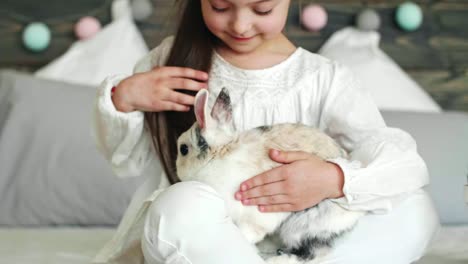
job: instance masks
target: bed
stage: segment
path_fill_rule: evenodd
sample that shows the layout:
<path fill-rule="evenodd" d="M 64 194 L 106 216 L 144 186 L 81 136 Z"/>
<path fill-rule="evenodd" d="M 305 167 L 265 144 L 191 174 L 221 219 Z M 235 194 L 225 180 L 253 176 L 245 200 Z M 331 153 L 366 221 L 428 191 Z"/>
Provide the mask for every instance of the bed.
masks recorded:
<path fill-rule="evenodd" d="M 114 229 L 110 228 L 43 228 L 27 229 L 22 228 L 18 229 L 4 229 L 0 230 L 0 252 L 2 259 L 2 263 L 29 264 L 34 263 L 61 264 L 65 263 L 70 264 L 76 264 L 89 263 L 96 253 L 96 249 L 100 247 L 110 239 L 113 233 Z M 428 252 L 417 264 L 466 264 L 468 257 L 468 246 L 466 237 L 468 236 L 468 228 L 464 227 L 448 226 L 443 228 Z"/>
<path fill-rule="evenodd" d="M 20 264 L 89 263 L 98 250 L 110 239 L 136 188 L 145 180 L 141 177 L 126 179 L 116 179 L 105 160 L 96 150 L 90 128 L 92 107 L 98 81 L 110 74 L 131 72 L 134 63 L 161 39 L 158 33 L 153 35 L 151 25 L 164 25 L 158 18 L 169 5 L 157 0 L 152 3 L 160 8 L 145 22 L 133 23 L 127 0 L 108 1 L 113 7 L 112 18 L 100 17 L 109 22 L 95 40 L 63 44 L 62 49 L 54 48 L 55 54 L 31 54 L 10 46 L 8 37 L 0 45 L 12 53 L 0 58 L 0 213 L 0 263 L 16 263 Z M 321 34 L 302 32 L 294 17 L 300 11 L 296 5 L 292 6 L 287 32 L 297 44 L 350 65 L 375 98 L 388 125 L 406 130 L 416 139 L 419 151 L 429 167 L 431 185 L 426 188 L 433 198 L 441 220 L 442 228 L 418 264 L 455 264 L 468 263 L 468 206 L 463 196 L 468 174 L 468 86 L 466 82 L 466 63 L 463 59 L 453 60 L 446 64 L 438 62 L 439 54 L 463 54 L 463 45 L 444 42 L 442 35 L 449 34 L 450 39 L 467 41 L 465 27 L 458 26 L 456 19 L 451 22 L 451 29 L 440 35 L 431 30 L 431 24 L 425 24 L 423 30 L 413 35 L 397 32 L 393 27 L 383 27 L 380 34 L 356 32 L 350 27 L 349 10 L 357 10 L 360 5 L 335 2 L 329 5 L 331 25 Z M 434 16 L 445 17 L 446 12 L 468 12 L 468 6 L 460 1 L 440 1 L 426 10 Z M 373 60 L 361 60 L 347 43 L 355 37 L 368 39 Z M 440 50 L 434 51 L 438 58 L 423 58 L 419 55 L 433 52 L 421 43 L 421 37 L 429 33 L 437 40 L 452 48 L 449 52 Z M 408 58 L 396 52 L 409 43 L 401 40 L 406 40 L 423 47 L 418 56 Z M 111 43 L 115 43 L 115 37 L 133 40 L 122 44 L 118 50 L 108 49 L 104 52 L 92 53 Z M 385 82 L 389 74 L 392 81 L 398 80 L 400 89 L 388 95 L 389 87 L 374 84 Z M 392 5 L 375 3 L 385 20 L 389 16 Z M 101 7 L 102 2 L 88 0 L 80 4 Z M 8 1 L 0 3 L 0 8 L 15 7 L 13 3 Z M 379 79 L 365 76 L 372 68 Z M 23 54 L 12 60 L 14 52 Z M 38 57 L 38 61 L 23 59 Z M 392 41 L 396 37 L 401 41 Z"/>

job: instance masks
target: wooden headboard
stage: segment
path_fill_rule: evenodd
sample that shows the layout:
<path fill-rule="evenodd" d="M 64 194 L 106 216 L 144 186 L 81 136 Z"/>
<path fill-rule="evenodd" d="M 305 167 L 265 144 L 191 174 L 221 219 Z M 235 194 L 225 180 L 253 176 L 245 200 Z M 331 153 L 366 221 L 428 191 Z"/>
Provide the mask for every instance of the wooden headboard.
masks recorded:
<path fill-rule="evenodd" d="M 468 111 L 468 0 L 422 0 L 416 1 L 424 10 L 424 23 L 419 30 L 409 33 L 404 32 L 395 25 L 393 18 L 396 6 L 404 1 L 390 0 L 370 0 L 366 1 L 348 0 L 325 0 L 321 1 L 301 0 L 292 0 L 286 33 L 296 44 L 314 52 L 324 43 L 333 32 L 354 23 L 355 15 L 366 6 L 377 10 L 382 20 L 382 25 L 379 31 L 382 35 L 381 48 L 401 66 L 446 110 L 459 110 Z M 33 71 L 62 54 L 75 40 L 72 27 L 79 17 L 87 15 L 95 15 L 104 25 L 111 20 L 110 11 L 111 0 L 83 0 L 75 1 L 53 0 L 40 1 L 34 0 L 0 0 L 0 68 L 13 68 L 26 71 Z M 149 47 L 154 47 L 166 36 L 173 32 L 175 21 L 171 14 L 175 14 L 173 0 L 152 0 L 156 9 L 150 18 L 137 24 Z M 44 52 L 35 54 L 27 51 L 21 44 L 21 31 L 27 23 L 36 20 L 46 22 L 52 31 L 52 41 L 50 47 Z M 319 33 L 312 33 L 305 30 L 300 26 L 299 19 L 300 7 L 312 2 L 321 4 L 327 9 L 329 16 L 329 24 Z"/>

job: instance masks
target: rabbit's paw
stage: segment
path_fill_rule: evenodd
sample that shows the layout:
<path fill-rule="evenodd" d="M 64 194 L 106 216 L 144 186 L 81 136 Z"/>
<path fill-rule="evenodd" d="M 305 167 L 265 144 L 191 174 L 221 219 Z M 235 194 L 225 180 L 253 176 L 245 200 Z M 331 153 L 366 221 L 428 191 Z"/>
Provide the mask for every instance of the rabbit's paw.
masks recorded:
<path fill-rule="evenodd" d="M 241 232 L 251 244 L 255 244 L 262 240 L 265 237 L 266 233 L 262 228 L 256 226 L 245 224 L 243 225 L 239 225 L 239 230 L 240 228 Z"/>
<path fill-rule="evenodd" d="M 267 259 L 266 262 L 268 264 L 301 264 L 305 263 L 294 255 L 284 254 L 283 255 L 275 256 Z"/>

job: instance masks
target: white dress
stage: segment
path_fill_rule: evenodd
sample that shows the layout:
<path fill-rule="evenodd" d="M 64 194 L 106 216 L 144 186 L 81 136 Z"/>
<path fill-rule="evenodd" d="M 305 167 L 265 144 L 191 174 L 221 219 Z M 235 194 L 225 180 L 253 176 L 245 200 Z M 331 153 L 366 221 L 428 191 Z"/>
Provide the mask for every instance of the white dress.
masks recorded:
<path fill-rule="evenodd" d="M 250 129 L 258 126 L 289 122 L 299 122 L 319 128 L 335 139 L 350 155 L 349 160 L 341 159 L 330 160 L 342 168 L 345 178 L 343 191 L 345 196 L 333 201 L 350 210 L 365 210 L 372 213 L 381 214 L 389 212 L 408 196 L 417 192 L 430 181 L 425 163 L 417 152 L 416 143 L 409 134 L 399 129 L 387 127 L 371 97 L 359 88 L 359 84 L 348 69 L 339 64 L 301 48 L 297 48 L 295 52 L 282 62 L 269 68 L 258 70 L 246 70 L 235 67 L 215 53 L 209 81 L 210 96 L 207 106 L 211 106 L 220 90 L 225 87 L 229 90 L 233 107 L 233 120 L 237 129 L 241 131 Z M 126 177 L 145 175 L 149 178 L 136 193 L 114 237 L 101 251 L 95 259 L 95 263 L 124 263 L 128 261 L 141 261 L 140 239 L 142 232 L 142 227 L 148 207 L 161 190 L 169 185 L 156 157 L 148 131 L 144 125 L 144 116 L 142 112 L 123 113 L 116 110 L 111 99 L 111 88 L 126 76 L 119 75 L 107 78 L 98 89 L 94 115 L 94 128 L 97 145 L 99 149 L 110 163 L 116 175 Z M 173 38 L 167 38 L 136 65 L 135 72 L 147 71 L 155 66 L 163 65 L 172 44 Z"/>

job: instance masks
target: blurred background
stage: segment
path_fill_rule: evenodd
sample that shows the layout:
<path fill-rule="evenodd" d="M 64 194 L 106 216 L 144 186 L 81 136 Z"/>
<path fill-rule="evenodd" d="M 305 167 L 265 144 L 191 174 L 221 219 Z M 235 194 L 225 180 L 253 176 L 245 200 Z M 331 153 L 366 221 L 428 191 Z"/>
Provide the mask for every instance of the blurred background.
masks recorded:
<path fill-rule="evenodd" d="M 148 175 L 126 179 L 116 178 L 104 158 L 96 149 L 90 126 L 97 86 L 108 76 L 119 74 L 131 74 L 134 64 L 175 30 L 179 10 L 172 0 L 80 0 L 74 1 L 52 0 L 0 0 L 0 213 L 0 263 L 89 263 L 98 250 L 111 238 L 136 189 Z M 416 140 L 419 152 L 428 166 L 432 184 L 425 188 L 432 196 L 442 224 L 441 231 L 427 247 L 427 253 L 417 264 L 453 264 L 468 263 L 468 194 L 466 185 L 468 176 L 468 0 L 452 0 L 384 1 L 330 0 L 324 1 L 292 0 L 285 32 L 296 45 L 347 65 L 361 82 L 361 87 L 372 95 L 387 124 L 408 131 Z"/>
<path fill-rule="evenodd" d="M 354 25 L 358 14 L 368 7 L 374 9 L 380 17 L 381 25 L 378 30 L 381 34 L 380 47 L 403 68 L 445 109 L 461 110 L 468 111 L 468 1 L 464 0 L 415 1 L 421 8 L 424 16 L 422 24 L 416 31 L 406 32 L 399 27 L 395 20 L 396 7 L 405 2 L 396 0 L 385 1 L 379 0 L 361 1 L 353 0 L 305 1 L 293 0 L 290 11 L 290 17 L 286 30 L 287 35 L 299 45 L 311 51 L 317 52 L 320 48 L 333 33 L 347 26 Z M 48 0 L 39 4 L 31 0 L 1 0 L 0 5 L 1 14 L 0 21 L 0 32 L 1 36 L 0 49 L 0 68 L 11 67 L 32 72 L 64 53 L 77 40 L 73 28 L 80 17 L 91 15 L 97 18 L 104 26 L 112 21 L 111 8 L 112 1 L 100 0 L 84 0 L 67 2 L 59 0 Z M 177 12 L 172 1 L 162 0 L 152 0 L 153 11 L 144 19 L 136 23 L 148 47 L 153 48 L 166 36 L 172 33 L 176 25 L 173 14 Z M 39 54 L 29 52 L 22 46 L 21 33 L 27 23 L 44 20 L 52 32 L 51 46 Z M 300 13 L 301 9 L 311 3 L 319 4 L 326 8 L 328 19 L 326 26 L 318 32 L 306 31 L 301 25 Z"/>

